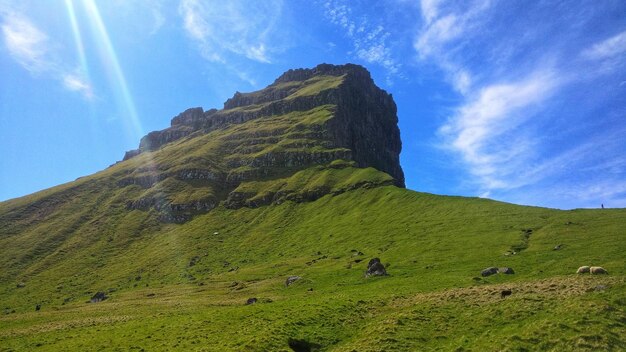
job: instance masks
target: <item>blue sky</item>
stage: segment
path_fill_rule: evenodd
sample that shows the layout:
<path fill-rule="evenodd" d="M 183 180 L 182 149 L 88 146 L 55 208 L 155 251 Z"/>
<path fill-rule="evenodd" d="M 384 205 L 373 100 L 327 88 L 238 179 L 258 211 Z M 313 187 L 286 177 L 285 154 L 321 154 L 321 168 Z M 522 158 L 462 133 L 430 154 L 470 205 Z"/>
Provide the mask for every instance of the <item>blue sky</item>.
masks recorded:
<path fill-rule="evenodd" d="M 349 1 L 331 0 L 309 1 L 89 0 L 0 1 L 0 201 L 21 196 L 99 171 L 123 157 L 124 151 L 137 147 L 140 137 L 150 131 L 166 128 L 171 118 L 188 107 L 219 108 L 236 91 L 250 91 L 263 88 L 288 68 L 312 67 L 320 63 L 359 63 L 369 68 L 377 84 L 392 94 L 397 104 L 403 147 L 401 158 L 409 189 L 440 194 L 488 197 L 514 203 L 562 208 L 593 207 L 626 207 L 626 4 L 623 0 L 583 1 L 451 1 L 425 0 Z"/>

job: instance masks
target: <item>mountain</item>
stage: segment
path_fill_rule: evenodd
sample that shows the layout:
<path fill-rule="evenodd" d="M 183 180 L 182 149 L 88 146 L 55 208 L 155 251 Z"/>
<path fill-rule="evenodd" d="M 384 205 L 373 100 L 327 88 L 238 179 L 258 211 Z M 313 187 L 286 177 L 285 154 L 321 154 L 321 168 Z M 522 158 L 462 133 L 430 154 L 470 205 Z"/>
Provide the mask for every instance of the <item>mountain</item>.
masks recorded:
<path fill-rule="evenodd" d="M 405 189 L 399 157 L 402 148 L 393 96 L 378 88 L 365 68 L 350 64 L 338 66 L 322 64 L 312 69 L 289 70 L 260 92 L 237 93 L 220 109 L 190 108 L 172 119 L 171 127 L 143 136 L 137 149 L 126 153 L 123 160 L 98 173 L 32 195 L 0 203 L 0 330 L 0 350 L 216 350 L 284 351 L 547 350 L 626 350 L 626 269 L 623 255 L 626 251 L 626 209 L 560 210 L 513 205 L 485 199 L 430 195 Z M 609 275 L 575 274 L 581 265 L 602 265 Z M 388 275 L 365 275 L 369 262 L 376 257 Z M 483 277 L 480 272 L 489 267 L 502 267 L 501 273 Z"/>

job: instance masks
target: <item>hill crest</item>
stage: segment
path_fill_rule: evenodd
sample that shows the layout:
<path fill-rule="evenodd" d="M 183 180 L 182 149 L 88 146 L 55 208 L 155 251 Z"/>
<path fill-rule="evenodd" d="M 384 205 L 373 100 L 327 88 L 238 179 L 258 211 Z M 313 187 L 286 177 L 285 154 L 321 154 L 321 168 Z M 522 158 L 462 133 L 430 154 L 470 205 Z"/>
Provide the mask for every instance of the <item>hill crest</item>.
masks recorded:
<path fill-rule="evenodd" d="M 223 104 L 225 108 L 204 110 L 200 107 L 188 109 L 173 118 L 170 127 L 160 131 L 151 132 L 142 138 L 138 149 L 127 152 L 124 158 L 125 163 L 144 155 L 137 166 L 117 184 L 122 187 L 137 185 L 145 189 L 173 189 L 188 188 L 197 195 L 185 196 L 183 204 L 166 196 L 145 195 L 128 202 L 128 208 L 165 210 L 165 220 L 177 222 L 186 221 L 193 213 L 208 211 L 224 200 L 227 207 L 256 206 L 288 200 L 313 200 L 330 193 L 337 194 L 349 189 L 393 184 L 404 188 L 404 175 L 399 162 L 401 144 L 396 105 L 391 95 L 376 86 L 367 70 L 361 66 L 351 64 L 341 65 L 322 64 L 310 69 L 289 70 L 264 89 L 248 93 L 237 92 Z M 369 172 L 357 171 L 360 176 L 354 179 L 354 168 L 373 168 Z M 171 185 L 182 180 L 189 188 Z M 172 153 L 177 155 L 175 160 L 167 160 Z M 153 165 L 149 171 L 145 165 Z M 353 182 L 343 182 L 352 178 Z"/>

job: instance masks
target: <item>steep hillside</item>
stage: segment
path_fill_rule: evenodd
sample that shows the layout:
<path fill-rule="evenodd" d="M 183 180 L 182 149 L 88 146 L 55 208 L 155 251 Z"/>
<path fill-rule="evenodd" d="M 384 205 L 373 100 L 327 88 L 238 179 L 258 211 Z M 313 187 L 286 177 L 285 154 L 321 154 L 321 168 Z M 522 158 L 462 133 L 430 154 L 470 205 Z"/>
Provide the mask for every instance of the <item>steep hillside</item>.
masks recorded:
<path fill-rule="evenodd" d="M 439 196 L 406 190 L 398 158 L 401 147 L 393 98 L 375 86 L 363 67 L 321 65 L 313 69 L 288 71 L 265 89 L 251 93 L 237 93 L 219 110 L 189 109 L 172 120 L 172 127 L 146 135 L 136 150 L 127 153 L 124 160 L 99 173 L 48 190 L 0 204 L 0 326 L 0 350 L 142 350 L 281 351 L 554 350 L 626 350 L 626 209 L 564 211 L 507 204 L 484 199 Z M 379 257 L 390 275 L 365 277 L 368 261 Z M 602 265 L 610 275 L 575 275 L 580 265 Z M 481 277 L 481 270 L 490 267 L 511 267 L 515 273 Z M 99 303 L 87 303 L 99 291 L 109 298 Z M 288 287 L 285 282 L 289 276 L 301 277 Z"/>

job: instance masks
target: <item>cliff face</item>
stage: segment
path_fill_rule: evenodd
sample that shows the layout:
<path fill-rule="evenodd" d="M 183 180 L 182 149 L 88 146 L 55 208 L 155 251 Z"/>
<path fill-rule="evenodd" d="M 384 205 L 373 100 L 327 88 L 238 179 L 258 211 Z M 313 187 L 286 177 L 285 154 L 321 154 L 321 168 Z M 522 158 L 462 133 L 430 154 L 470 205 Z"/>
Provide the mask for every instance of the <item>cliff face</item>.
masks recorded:
<path fill-rule="evenodd" d="M 325 141 L 332 147 L 350 149 L 348 159 L 355 161 L 359 167 L 373 167 L 392 176 L 398 186 L 404 187 L 404 176 L 399 161 L 401 146 L 400 134 L 397 125 L 396 106 L 391 95 L 376 86 L 367 70 L 360 66 L 349 64 L 340 66 L 323 64 L 311 69 L 289 70 L 278 78 L 273 84 L 262 90 L 250 93 L 237 93 L 225 102 L 223 110 L 212 109 L 205 112 L 201 107 L 188 109 L 172 119 L 171 127 L 161 131 L 152 132 L 142 138 L 139 149 L 127 153 L 124 160 L 137 155 L 142 152 L 158 150 L 164 145 L 196 133 L 206 133 L 259 118 L 310 110 L 320 106 L 332 105 L 334 110 L 333 115 L 326 123 L 318 138 Z M 312 158 L 311 163 L 324 163 L 328 160 L 316 160 Z"/>
<path fill-rule="evenodd" d="M 311 69 L 288 70 L 265 89 L 249 93 L 236 93 L 224 103 L 224 108 L 205 111 L 201 108 L 191 108 L 174 117 L 169 128 L 151 133 L 142 138 L 138 149 L 127 152 L 124 158 L 129 166 L 117 185 L 121 187 L 142 188 L 142 193 L 127 202 L 128 208 L 146 210 L 157 209 L 164 221 L 185 222 L 195 213 L 208 211 L 222 202 L 228 207 L 257 206 L 289 200 L 303 201 L 316 199 L 326 194 L 335 194 L 357 187 L 372 187 L 391 183 L 404 188 L 404 176 L 399 161 L 401 146 L 395 106 L 392 96 L 376 86 L 367 70 L 361 66 L 349 64 L 340 66 L 323 64 Z M 377 174 L 360 175 L 356 180 L 351 177 L 359 168 L 372 168 Z M 301 172 L 317 165 L 317 175 Z M 329 179 L 321 183 L 313 180 L 325 173 Z M 291 187 L 297 180 L 302 186 Z M 351 181 L 343 182 L 342 177 Z"/>

